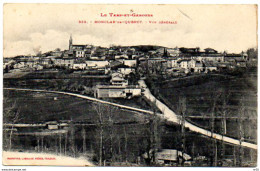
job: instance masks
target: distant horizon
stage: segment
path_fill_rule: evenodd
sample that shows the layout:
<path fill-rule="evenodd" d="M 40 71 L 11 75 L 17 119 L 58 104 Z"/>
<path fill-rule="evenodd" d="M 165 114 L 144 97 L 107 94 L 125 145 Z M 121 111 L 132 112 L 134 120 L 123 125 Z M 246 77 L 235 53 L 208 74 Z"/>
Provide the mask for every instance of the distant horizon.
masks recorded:
<path fill-rule="evenodd" d="M 177 46 L 190 48 L 197 47 L 204 49 L 209 47 L 221 52 L 226 51 L 229 53 L 239 53 L 250 48 L 257 48 L 257 6 L 253 5 L 99 5 L 77 4 L 4 4 L 4 52 L 3 56 L 6 58 L 21 55 L 35 55 L 41 51 L 42 53 L 55 50 L 57 48 L 64 50 L 68 49 L 69 43 L 69 37 L 73 32 L 73 44 L 92 44 L 96 46 L 109 47 L 111 44 L 125 46 L 152 45 L 173 48 Z M 105 17 L 100 14 L 107 14 L 111 13 L 118 14 L 128 14 L 132 11 L 137 14 L 152 14 L 154 17 L 124 18 L 125 17 L 114 18 L 109 16 Z M 109 20 L 121 21 L 130 20 L 138 20 L 143 21 L 143 24 L 94 24 L 93 21 L 106 21 Z M 150 20 L 159 21 L 176 21 L 176 24 L 149 24 Z M 78 21 L 84 21 L 89 22 L 87 25 Z"/>
<path fill-rule="evenodd" d="M 200 48 L 200 50 L 202 50 L 207 49 L 205 48 L 201 48 L 197 46 L 198 47 L 185 47 L 181 46 L 179 47 L 177 46 L 173 47 L 169 47 L 158 45 L 128 45 L 130 46 L 126 45 L 113 45 L 116 46 L 128 47 L 135 46 L 155 46 L 159 47 L 172 49 L 173 48 Z M 26 54 L 20 54 L 22 55 L 10 56 L 3 56 L 3 58 L 11 58 L 19 56 L 38 56 L 35 54 L 30 54 L 24 55 Z M 252 47 L 250 48 L 249 48 L 245 50 L 240 50 L 242 51 L 237 53 L 233 52 L 228 52 L 227 50 L 227 53 L 232 54 L 238 54 L 244 52 L 245 52 L 249 49 L 253 48 L 254 49 L 258 49 L 258 47 Z M 62 49 L 58 47 L 48 51 L 44 52 L 40 52 L 43 54 L 49 52 L 57 50 L 55 49 L 60 49 L 60 51 L 70 50 L 68 49 Z M 75 45 L 91 45 L 97 47 L 110 48 L 108 47 L 102 46 L 90 44 L 72 44 Z M 218 53 L 224 53 L 224 51 L 218 51 L 217 49 Z M 216 50 L 215 48 L 211 47 L 207 47 L 207 48 L 211 48 Z"/>

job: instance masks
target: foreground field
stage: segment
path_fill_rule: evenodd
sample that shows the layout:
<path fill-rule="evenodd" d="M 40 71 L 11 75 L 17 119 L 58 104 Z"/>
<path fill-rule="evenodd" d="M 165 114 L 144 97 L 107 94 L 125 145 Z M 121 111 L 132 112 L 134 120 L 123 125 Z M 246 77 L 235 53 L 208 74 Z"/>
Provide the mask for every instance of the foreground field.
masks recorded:
<path fill-rule="evenodd" d="M 195 123 L 204 127 L 210 129 L 212 111 L 215 118 L 215 131 L 220 133 L 222 127 L 221 118 L 224 111 L 226 114 L 226 118 L 227 123 L 226 128 L 227 133 L 226 134 L 232 137 L 239 138 L 240 135 L 239 130 L 240 115 L 242 119 L 242 125 L 243 135 L 246 140 L 256 143 L 257 137 L 257 90 L 255 84 L 255 82 L 249 81 L 247 77 L 239 77 L 233 78 L 233 77 L 222 79 L 211 80 L 204 82 L 198 83 L 191 85 L 179 84 L 179 86 L 174 82 L 160 85 L 159 92 L 162 96 L 162 100 L 166 102 L 169 107 L 178 113 L 179 97 L 184 97 L 186 100 L 186 117 Z M 241 112 L 243 106 L 244 111 L 242 114 Z M 215 108 L 213 108 L 214 102 L 215 104 Z"/>
<path fill-rule="evenodd" d="M 97 121 L 97 110 L 95 110 L 93 102 L 87 100 L 64 95 L 49 93 L 29 92 L 4 90 L 4 98 L 9 101 L 7 102 L 4 107 L 8 107 L 11 103 L 15 103 L 15 107 L 19 112 L 19 123 L 37 123 L 49 121 L 70 120 L 76 121 L 93 122 Z M 115 111 L 114 115 L 114 119 L 118 122 L 140 122 L 144 120 L 146 116 L 136 114 L 136 113 L 114 109 Z"/>
<path fill-rule="evenodd" d="M 102 119 L 104 124 L 101 128 L 98 113 L 99 113 L 91 102 L 73 97 L 48 93 L 43 93 L 16 91 L 4 91 L 5 98 L 15 103 L 19 113 L 20 118 L 19 122 L 28 122 L 33 123 L 57 120 L 64 120 L 83 121 L 97 124 L 90 126 L 77 125 L 70 125 L 68 133 L 64 134 L 59 133 L 49 135 L 27 134 L 15 134 L 12 138 L 12 149 L 17 150 L 21 149 L 40 152 L 44 152 L 48 151 L 56 154 L 74 156 L 79 156 L 87 152 L 93 156 L 91 158 L 95 164 L 98 158 L 100 143 L 100 134 L 104 138 L 104 142 L 105 157 L 109 159 L 111 165 L 115 162 L 123 162 L 127 159 L 130 163 L 139 163 L 136 157 L 141 157 L 145 152 L 151 148 L 151 128 L 154 121 L 142 114 L 138 114 L 127 111 L 123 111 L 116 109 L 112 111 L 108 110 L 101 110 L 105 117 Z M 180 126 L 166 124 L 161 121 L 157 121 L 158 129 L 158 149 L 182 149 L 182 136 L 180 133 Z M 193 157 L 203 156 L 210 157 L 209 149 L 212 148 L 212 140 L 187 130 L 186 135 L 186 151 Z M 239 147 L 233 147 L 227 144 L 223 147 L 221 143 L 217 143 L 218 148 L 225 148 L 225 154 L 223 158 L 233 161 L 230 158 L 234 152 L 237 153 Z M 253 161 L 254 166 L 255 152 L 249 149 L 244 149 L 244 161 Z M 208 160 L 202 163 L 194 163 L 194 166 L 209 166 Z M 227 166 L 233 165 L 230 161 Z M 9 105 L 4 105 L 5 110 Z M 126 101 L 121 101 L 121 103 L 126 103 Z M 34 132 L 34 130 L 26 130 L 29 131 Z M 143 164 L 146 162 L 142 159 Z M 238 158 L 236 156 L 231 158 Z"/>

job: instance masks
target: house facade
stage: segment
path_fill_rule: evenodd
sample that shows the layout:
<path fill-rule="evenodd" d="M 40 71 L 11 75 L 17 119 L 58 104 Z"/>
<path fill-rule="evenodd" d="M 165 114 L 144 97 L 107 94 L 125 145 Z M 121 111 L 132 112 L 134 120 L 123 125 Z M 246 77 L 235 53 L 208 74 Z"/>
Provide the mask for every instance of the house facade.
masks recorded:
<path fill-rule="evenodd" d="M 179 67 L 178 63 L 178 59 L 167 59 L 167 67 L 170 68 L 178 68 Z"/>
<path fill-rule="evenodd" d="M 81 69 L 82 70 L 86 69 L 87 66 L 86 63 L 74 63 L 72 68 L 78 70 L 76 69 Z"/>
<path fill-rule="evenodd" d="M 85 57 L 85 51 L 83 50 L 76 50 L 75 52 L 75 56 L 79 58 L 81 58 Z"/>
<path fill-rule="evenodd" d="M 121 61 L 125 65 L 130 67 L 136 67 L 137 66 L 137 61 L 136 60 L 123 60 L 123 61 Z M 119 60 L 120 61 L 120 60 Z"/>
<path fill-rule="evenodd" d="M 201 61 L 205 61 L 220 62 L 224 62 L 224 55 L 220 54 L 204 54 L 204 55 L 193 57 L 191 58 L 194 59 Z"/>
<path fill-rule="evenodd" d="M 135 68 L 125 67 L 121 67 L 123 68 L 118 68 L 118 72 L 122 73 L 124 75 L 129 75 L 130 73 L 134 73 L 135 72 Z"/>
<path fill-rule="evenodd" d="M 124 74 L 117 72 L 113 73 L 112 72 L 111 77 L 112 77 L 110 81 L 111 84 L 115 86 L 127 86 L 128 84 L 128 80 L 124 79 Z"/>
<path fill-rule="evenodd" d="M 136 96 L 140 96 L 141 94 L 141 88 L 138 86 L 126 86 L 108 85 L 97 85 L 95 88 L 94 94 L 96 98 L 131 98 Z"/>
<path fill-rule="evenodd" d="M 54 57 L 53 62 L 55 66 L 66 67 L 70 68 L 73 67 L 74 61 L 74 59 L 72 58 L 55 58 Z"/>
<path fill-rule="evenodd" d="M 104 68 L 108 66 L 109 64 L 110 63 L 106 60 L 86 60 L 85 62 L 87 67 L 90 68 Z"/>

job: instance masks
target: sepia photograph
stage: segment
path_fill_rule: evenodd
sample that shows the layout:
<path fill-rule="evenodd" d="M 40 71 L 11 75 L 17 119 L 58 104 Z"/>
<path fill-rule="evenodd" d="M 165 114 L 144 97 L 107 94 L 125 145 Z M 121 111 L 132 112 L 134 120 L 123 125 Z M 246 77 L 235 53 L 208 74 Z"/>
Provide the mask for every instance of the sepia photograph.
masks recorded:
<path fill-rule="evenodd" d="M 258 4 L 213 4 L 209 5 L 145 4 L 81 4 L 27 3 L 4 3 L 3 8 L 3 50 L 2 147 L 2 165 L 9 166 L 83 166 L 106 167 L 179 167 L 257 167 L 258 155 L 257 129 L 258 121 L 257 106 L 258 38 L 257 34 L 258 20 Z"/>

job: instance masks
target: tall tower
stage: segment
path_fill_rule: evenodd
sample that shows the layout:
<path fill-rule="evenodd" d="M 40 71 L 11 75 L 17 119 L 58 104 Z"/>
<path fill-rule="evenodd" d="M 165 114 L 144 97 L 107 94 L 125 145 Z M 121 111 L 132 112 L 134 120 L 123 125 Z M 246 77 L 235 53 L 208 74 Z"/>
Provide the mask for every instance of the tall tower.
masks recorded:
<path fill-rule="evenodd" d="M 73 40 L 72 39 L 72 35 L 70 35 L 69 44 L 69 51 L 72 51 L 72 46 Z"/>
<path fill-rule="evenodd" d="M 164 57 L 168 57 L 168 53 L 166 48 L 164 48 L 163 58 Z"/>

